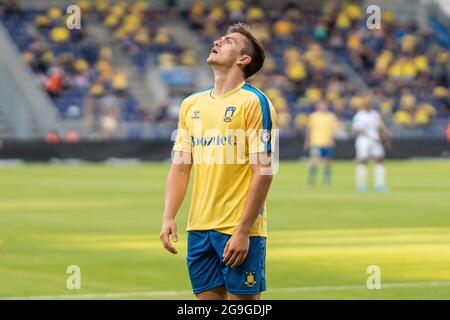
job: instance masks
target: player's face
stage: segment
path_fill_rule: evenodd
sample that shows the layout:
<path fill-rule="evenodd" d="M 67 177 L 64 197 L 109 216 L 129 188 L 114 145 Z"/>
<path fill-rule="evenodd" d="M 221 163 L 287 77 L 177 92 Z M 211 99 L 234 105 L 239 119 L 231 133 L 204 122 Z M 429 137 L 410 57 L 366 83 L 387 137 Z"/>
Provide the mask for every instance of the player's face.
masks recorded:
<path fill-rule="evenodd" d="M 245 37 L 239 33 L 230 33 L 215 41 L 213 46 L 207 59 L 207 63 L 211 65 L 221 65 L 230 67 L 235 64 L 239 62 L 243 56 L 241 52 L 245 46 Z"/>
<path fill-rule="evenodd" d="M 371 97 L 367 96 L 365 97 L 364 98 L 364 105 L 363 109 L 367 110 L 365 111 L 370 111 L 372 108 L 372 101 Z"/>
<path fill-rule="evenodd" d="M 319 102 L 316 106 L 316 110 L 320 112 L 326 112 L 327 110 L 327 104 L 323 102 Z"/>

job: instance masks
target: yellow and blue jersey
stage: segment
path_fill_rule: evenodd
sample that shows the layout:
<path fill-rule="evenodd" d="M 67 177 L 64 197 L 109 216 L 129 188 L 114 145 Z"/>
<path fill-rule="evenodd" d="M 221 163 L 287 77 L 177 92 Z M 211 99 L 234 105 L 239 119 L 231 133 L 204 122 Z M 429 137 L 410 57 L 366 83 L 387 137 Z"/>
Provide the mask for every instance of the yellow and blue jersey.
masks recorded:
<path fill-rule="evenodd" d="M 187 226 L 187 231 L 212 230 L 228 234 L 233 234 L 241 219 L 253 174 L 250 158 L 251 153 L 271 152 L 275 150 L 276 111 L 268 98 L 259 90 L 243 81 L 235 88 L 220 96 L 215 95 L 211 87 L 190 96 L 183 100 L 179 114 L 178 132 L 173 150 L 190 153 L 194 169 L 194 180 Z M 266 221 L 267 213 L 265 203 L 251 231 L 250 236 L 266 236 L 267 232 Z"/>
<path fill-rule="evenodd" d="M 339 125 L 338 119 L 333 113 L 329 112 L 319 112 L 317 111 L 312 113 L 309 117 L 308 121 L 308 125 L 310 144 L 313 147 L 322 147 L 329 148 L 334 146 L 334 137 Z"/>

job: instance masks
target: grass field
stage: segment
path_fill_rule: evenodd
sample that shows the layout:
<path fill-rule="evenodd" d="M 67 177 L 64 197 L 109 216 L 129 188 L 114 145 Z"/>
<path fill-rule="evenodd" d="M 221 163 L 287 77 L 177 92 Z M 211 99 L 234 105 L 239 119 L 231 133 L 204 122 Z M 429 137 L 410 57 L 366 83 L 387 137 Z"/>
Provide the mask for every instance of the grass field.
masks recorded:
<path fill-rule="evenodd" d="M 52 296 L 81 295 L 85 298 L 192 299 L 185 261 L 186 247 L 184 228 L 187 208 L 187 202 L 178 217 L 179 236 L 178 255 L 174 256 L 163 250 L 159 240 L 160 221 L 168 163 L 148 163 L 140 165 L 31 165 L 0 168 L 0 241 L 4 242 L 0 250 L 0 298 L 38 296 Z M 269 196 L 269 233 L 267 255 L 267 279 L 269 291 L 262 296 L 268 299 L 450 299 L 450 161 L 403 161 L 387 163 L 390 192 L 386 194 L 369 193 L 360 195 L 354 191 L 354 162 L 337 162 L 334 168 L 334 185 L 329 188 L 304 186 L 307 168 L 305 163 L 282 162 Z M 66 285 L 66 267 L 77 264 L 81 269 L 81 290 L 67 290 Z M 365 271 L 370 264 L 381 267 L 381 290 L 369 290 L 365 287 L 368 275 Z"/>

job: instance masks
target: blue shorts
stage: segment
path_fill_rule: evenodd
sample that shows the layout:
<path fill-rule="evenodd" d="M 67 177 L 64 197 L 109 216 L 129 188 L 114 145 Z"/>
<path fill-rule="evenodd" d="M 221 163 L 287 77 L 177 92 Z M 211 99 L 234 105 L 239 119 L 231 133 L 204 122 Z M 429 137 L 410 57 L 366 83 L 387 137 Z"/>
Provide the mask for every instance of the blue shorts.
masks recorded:
<path fill-rule="evenodd" d="M 206 291 L 216 287 L 223 286 L 232 294 L 256 294 L 266 290 L 265 273 L 266 237 L 254 236 L 250 237 L 250 242 L 249 251 L 245 260 L 241 265 L 233 268 L 226 266 L 223 262 L 223 251 L 227 242 L 232 237 L 230 235 L 211 230 L 206 231 L 188 231 L 188 249 L 187 260 L 188 270 L 194 294 Z"/>
<path fill-rule="evenodd" d="M 315 158 L 319 157 L 323 159 L 331 159 L 333 156 L 333 151 L 334 151 L 332 147 L 322 147 L 312 146 L 310 150 L 310 156 Z"/>

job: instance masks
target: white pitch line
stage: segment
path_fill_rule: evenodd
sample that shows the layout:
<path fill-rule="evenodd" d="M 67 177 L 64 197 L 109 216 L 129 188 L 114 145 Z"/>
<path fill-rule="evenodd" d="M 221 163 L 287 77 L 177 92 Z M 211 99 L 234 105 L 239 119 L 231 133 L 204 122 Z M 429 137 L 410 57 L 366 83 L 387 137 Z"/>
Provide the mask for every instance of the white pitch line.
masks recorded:
<path fill-rule="evenodd" d="M 183 290 L 179 291 L 164 291 L 142 292 L 114 293 L 83 294 L 73 295 L 36 296 L 10 297 L 0 298 L 0 300 L 41 300 L 64 299 L 80 299 L 103 298 L 115 298 L 140 297 L 163 296 L 173 296 L 185 294 L 192 294 L 192 291 L 188 290 Z M 302 292 L 325 291 L 340 291 L 360 289 L 367 289 L 367 287 L 362 285 L 339 285 L 335 286 L 326 286 L 302 287 L 272 288 L 266 292 Z M 435 281 L 433 282 L 413 282 L 393 283 L 381 284 L 381 289 L 404 288 L 442 287 L 450 286 L 450 281 Z"/>

